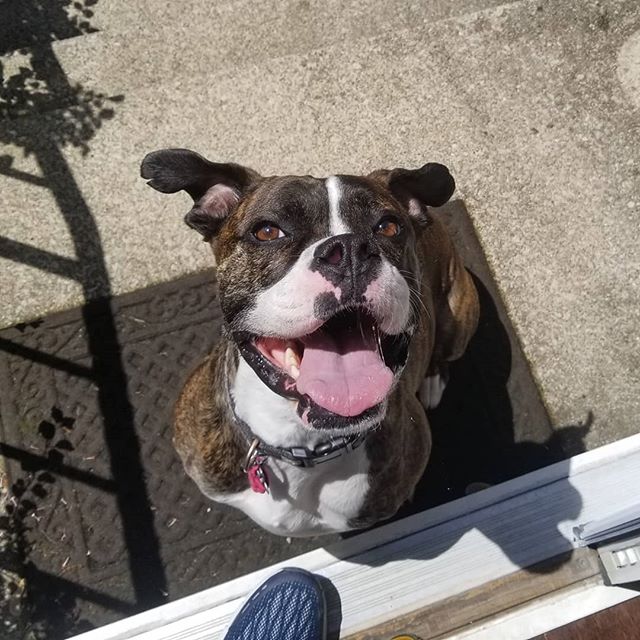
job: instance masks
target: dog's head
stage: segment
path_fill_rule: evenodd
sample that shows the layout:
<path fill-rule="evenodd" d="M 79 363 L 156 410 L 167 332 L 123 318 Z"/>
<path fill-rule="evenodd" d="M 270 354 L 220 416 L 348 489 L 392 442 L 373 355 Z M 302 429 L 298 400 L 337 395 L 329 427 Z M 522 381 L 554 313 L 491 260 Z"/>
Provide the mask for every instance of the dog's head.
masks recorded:
<path fill-rule="evenodd" d="M 319 179 L 307 176 L 262 177 L 252 170 L 235 164 L 214 163 L 189 150 L 169 149 L 151 153 L 143 159 L 141 174 L 153 188 L 166 194 L 184 190 L 195 200 L 193 206 L 184 220 L 211 244 L 217 261 L 220 298 L 225 321 L 245 360 L 273 391 L 297 401 L 298 413 L 309 428 L 345 431 L 361 430 L 378 423 L 385 415 L 387 400 L 407 360 L 409 344 L 420 314 L 420 273 L 416 252 L 416 237 L 421 226 L 429 223 L 428 206 L 440 206 L 448 200 L 454 189 L 454 181 L 445 166 L 431 163 L 415 170 L 398 169 L 377 171 L 365 177 L 341 176 Z"/>

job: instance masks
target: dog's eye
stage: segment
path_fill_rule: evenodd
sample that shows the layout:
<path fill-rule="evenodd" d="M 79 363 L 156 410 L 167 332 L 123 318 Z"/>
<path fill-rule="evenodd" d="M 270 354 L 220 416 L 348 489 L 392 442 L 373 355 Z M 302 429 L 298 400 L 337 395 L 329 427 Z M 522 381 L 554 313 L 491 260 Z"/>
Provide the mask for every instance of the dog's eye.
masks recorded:
<path fill-rule="evenodd" d="M 397 236 L 401 230 L 401 226 L 399 222 L 395 217 L 390 216 L 386 216 L 378 222 L 374 228 L 374 233 L 390 237 Z"/>
<path fill-rule="evenodd" d="M 252 233 L 256 239 L 262 242 L 271 241 L 276 239 L 285 237 L 284 232 L 279 227 L 274 224 L 266 222 L 261 222 L 254 228 Z"/>

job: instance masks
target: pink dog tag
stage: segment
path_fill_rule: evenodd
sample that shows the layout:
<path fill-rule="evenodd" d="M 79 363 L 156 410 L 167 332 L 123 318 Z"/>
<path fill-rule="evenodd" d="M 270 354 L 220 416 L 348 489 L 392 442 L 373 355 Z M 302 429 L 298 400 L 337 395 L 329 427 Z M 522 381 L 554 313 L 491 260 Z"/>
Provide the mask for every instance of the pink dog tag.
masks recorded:
<path fill-rule="evenodd" d="M 269 486 L 265 468 L 263 465 L 265 458 L 256 458 L 252 465 L 248 467 L 247 472 L 250 487 L 254 492 L 262 494 L 269 492 Z"/>

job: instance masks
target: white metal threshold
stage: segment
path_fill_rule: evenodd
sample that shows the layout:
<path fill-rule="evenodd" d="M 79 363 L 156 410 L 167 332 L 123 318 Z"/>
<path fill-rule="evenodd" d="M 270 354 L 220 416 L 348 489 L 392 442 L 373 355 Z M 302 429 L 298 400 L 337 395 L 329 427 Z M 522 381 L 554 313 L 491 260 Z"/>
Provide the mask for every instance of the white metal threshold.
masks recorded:
<path fill-rule="evenodd" d="M 77 636 L 75 640 L 221 640 L 228 625 L 246 597 L 267 577 L 284 566 L 300 566 L 330 579 L 340 595 L 342 612 L 341 637 L 346 637 L 468 591 L 564 553 L 578 546 L 574 539 L 574 527 L 607 518 L 626 509 L 640 508 L 640 433 L 383 527 L 236 579 L 185 598 Z M 453 638 L 524 640 L 638 595 L 636 591 L 621 587 L 606 587 L 596 580 L 556 596 L 538 599 L 504 614 L 447 636 Z"/>

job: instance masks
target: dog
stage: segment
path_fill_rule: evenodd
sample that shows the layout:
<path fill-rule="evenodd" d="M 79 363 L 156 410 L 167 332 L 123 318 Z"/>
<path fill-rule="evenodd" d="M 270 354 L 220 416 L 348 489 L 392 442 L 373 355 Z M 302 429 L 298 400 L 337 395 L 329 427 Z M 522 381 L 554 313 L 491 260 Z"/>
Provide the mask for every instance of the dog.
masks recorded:
<path fill-rule="evenodd" d="M 238 508 L 271 533 L 287 536 L 307 536 L 365 528 L 392 516 L 410 498 L 431 454 L 431 434 L 425 410 L 438 404 L 446 383 L 447 363 L 461 356 L 476 328 L 479 312 L 477 291 L 434 208 L 447 203 L 455 188 L 454 180 L 444 165 L 430 162 L 418 169 L 377 170 L 365 176 L 336 175 L 323 179 L 307 176 L 263 176 L 239 164 L 212 162 L 186 149 L 161 149 L 145 156 L 140 173 L 150 186 L 163 193 L 187 192 L 194 202 L 184 221 L 209 243 L 214 254 L 224 326 L 221 341 L 189 377 L 175 406 L 173 443 L 189 475 L 208 498 Z"/>

